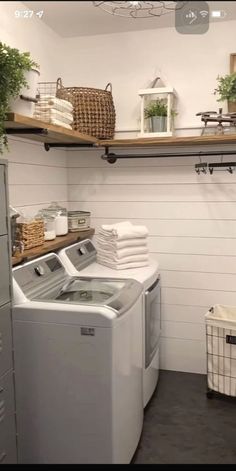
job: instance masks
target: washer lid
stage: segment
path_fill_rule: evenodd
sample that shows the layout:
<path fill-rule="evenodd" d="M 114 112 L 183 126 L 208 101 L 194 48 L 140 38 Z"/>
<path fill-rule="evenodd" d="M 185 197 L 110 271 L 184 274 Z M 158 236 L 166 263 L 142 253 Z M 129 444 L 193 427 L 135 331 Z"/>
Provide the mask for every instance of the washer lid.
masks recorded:
<path fill-rule="evenodd" d="M 111 299 L 115 295 L 125 286 L 125 282 L 118 280 L 114 282 L 109 281 L 103 281 L 96 279 L 79 279 L 72 279 L 62 287 L 59 294 L 57 295 L 55 299 L 61 301 L 73 302 L 83 304 L 106 304 L 106 301 Z"/>
<path fill-rule="evenodd" d="M 101 307 L 105 306 L 114 310 L 118 316 L 119 316 L 126 312 L 136 301 L 142 292 L 142 287 L 137 281 L 130 279 L 116 279 L 98 278 L 76 277 L 68 277 L 65 282 L 59 288 L 46 290 L 30 299 L 33 301 L 43 301 L 47 302 L 93 306 L 97 306 Z"/>

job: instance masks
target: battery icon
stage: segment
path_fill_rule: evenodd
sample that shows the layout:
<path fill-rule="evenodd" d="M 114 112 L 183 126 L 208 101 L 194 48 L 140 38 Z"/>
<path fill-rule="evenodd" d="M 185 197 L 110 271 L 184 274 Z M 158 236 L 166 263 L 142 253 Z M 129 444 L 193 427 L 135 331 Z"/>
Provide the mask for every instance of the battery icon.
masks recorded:
<path fill-rule="evenodd" d="M 212 17 L 215 18 L 225 18 L 226 14 L 226 12 L 222 10 L 215 10 L 217 11 L 212 11 L 211 14 Z"/>

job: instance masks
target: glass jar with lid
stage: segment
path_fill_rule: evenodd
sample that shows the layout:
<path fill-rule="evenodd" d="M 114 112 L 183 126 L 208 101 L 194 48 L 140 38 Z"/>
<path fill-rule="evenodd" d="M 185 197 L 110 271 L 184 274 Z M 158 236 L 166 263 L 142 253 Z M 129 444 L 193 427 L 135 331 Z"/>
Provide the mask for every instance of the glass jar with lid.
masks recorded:
<path fill-rule="evenodd" d="M 58 202 L 53 202 L 46 208 L 45 208 L 47 211 L 54 212 L 64 215 L 67 215 L 67 210 L 66 208 L 59 205 Z"/>
<path fill-rule="evenodd" d="M 44 235 L 45 241 L 50 240 L 54 240 L 56 237 L 56 221 L 54 216 L 52 215 L 46 215 L 45 213 L 43 220 L 44 218 Z"/>
<path fill-rule="evenodd" d="M 68 219 L 67 210 L 65 207 L 61 207 L 57 202 L 52 202 L 46 209 L 47 213 L 55 217 L 55 228 L 56 236 L 60 236 L 64 235 L 68 233 Z"/>
<path fill-rule="evenodd" d="M 56 226 L 55 217 L 52 213 L 48 212 L 46 211 L 48 210 L 40 209 L 35 218 L 36 219 L 43 219 L 44 225 L 44 237 L 45 241 L 52 240 L 54 240 L 56 237 Z"/>

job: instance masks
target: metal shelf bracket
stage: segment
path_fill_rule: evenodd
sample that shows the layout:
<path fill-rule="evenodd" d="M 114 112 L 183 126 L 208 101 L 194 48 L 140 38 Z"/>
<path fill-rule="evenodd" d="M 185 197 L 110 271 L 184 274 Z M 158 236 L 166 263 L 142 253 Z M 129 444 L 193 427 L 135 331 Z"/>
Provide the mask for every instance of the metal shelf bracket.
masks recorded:
<path fill-rule="evenodd" d="M 5 129 L 7 134 L 12 135 L 19 135 L 17 134 L 24 135 L 45 135 L 45 137 L 48 133 L 48 131 L 47 129 L 39 128 L 10 128 L 10 127 Z"/>
<path fill-rule="evenodd" d="M 57 143 L 50 143 L 46 142 L 45 141 L 44 146 L 45 151 L 49 151 L 51 147 L 52 148 L 93 148 L 96 146 L 92 143 L 79 143 L 81 144 L 73 143 L 61 143 L 63 142 Z"/>

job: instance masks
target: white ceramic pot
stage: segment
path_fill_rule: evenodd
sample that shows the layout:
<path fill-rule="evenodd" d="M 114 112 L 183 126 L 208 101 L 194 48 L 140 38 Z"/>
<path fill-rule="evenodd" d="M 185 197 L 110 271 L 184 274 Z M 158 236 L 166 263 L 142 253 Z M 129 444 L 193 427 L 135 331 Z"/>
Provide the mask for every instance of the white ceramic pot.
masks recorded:
<path fill-rule="evenodd" d="M 10 111 L 16 113 L 26 116 L 33 117 L 35 102 L 32 100 L 35 100 L 37 95 L 38 82 L 40 74 L 37 69 L 32 69 L 29 71 L 25 72 L 25 78 L 28 84 L 28 87 L 22 87 L 19 97 L 15 99 L 10 100 L 9 105 Z"/>

